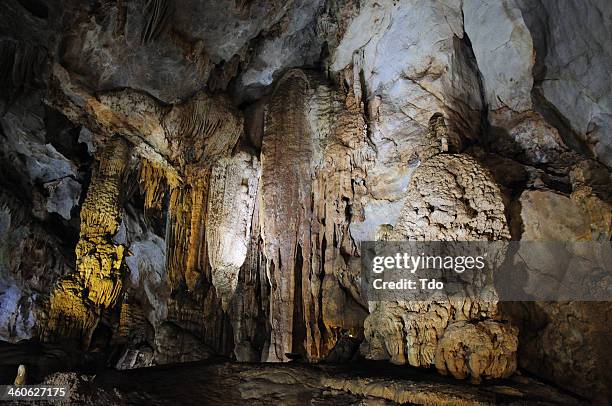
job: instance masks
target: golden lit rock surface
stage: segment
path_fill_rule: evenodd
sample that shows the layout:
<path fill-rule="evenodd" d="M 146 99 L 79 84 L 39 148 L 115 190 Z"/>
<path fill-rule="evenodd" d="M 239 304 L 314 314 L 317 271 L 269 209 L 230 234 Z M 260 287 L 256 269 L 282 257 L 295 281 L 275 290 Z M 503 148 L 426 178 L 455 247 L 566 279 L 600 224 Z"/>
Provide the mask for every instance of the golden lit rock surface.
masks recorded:
<path fill-rule="evenodd" d="M 167 170 L 162 166 L 154 162 L 143 158 L 140 162 L 138 177 L 138 181 L 141 193 L 144 193 L 144 203 L 146 209 L 155 209 L 161 212 L 164 196 L 168 188 L 172 187 L 174 188 L 179 186 L 181 181 L 176 173 Z"/>
<path fill-rule="evenodd" d="M 75 273 L 62 280 L 51 294 L 49 318 L 43 334 L 47 341 L 56 341 L 65 338 L 76 338 L 86 349 L 90 340 L 101 310 L 112 308 L 116 304 L 122 289 L 124 246 L 113 242 L 112 238 L 118 231 L 121 212 L 120 202 L 122 177 L 129 155 L 129 146 L 123 138 L 113 138 L 105 148 L 100 160 L 99 167 L 94 175 L 81 211 L 81 225 L 80 238 L 76 248 L 77 267 Z"/>
<path fill-rule="evenodd" d="M 25 365 L 21 364 L 20 364 L 18 368 L 17 375 L 14 381 L 14 385 L 25 385 L 26 383 L 26 378 L 27 374 L 26 373 L 26 369 Z"/>

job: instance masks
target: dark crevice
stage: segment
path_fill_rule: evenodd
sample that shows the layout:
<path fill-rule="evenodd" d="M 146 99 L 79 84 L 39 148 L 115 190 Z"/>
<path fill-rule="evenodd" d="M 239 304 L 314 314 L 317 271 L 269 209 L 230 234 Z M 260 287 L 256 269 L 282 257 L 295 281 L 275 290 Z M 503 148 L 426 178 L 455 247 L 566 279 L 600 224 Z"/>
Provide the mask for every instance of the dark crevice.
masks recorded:
<path fill-rule="evenodd" d="M 570 123 L 544 96 L 542 92 L 541 86 L 534 83 L 534 87 L 532 91 L 532 98 L 535 110 L 545 119 L 547 123 L 554 127 L 558 131 L 559 135 L 565 144 L 571 149 L 588 159 L 596 159 L 588 145 L 572 128 Z"/>
<path fill-rule="evenodd" d="M 18 0 L 21 5 L 30 13 L 36 17 L 42 19 L 47 19 L 49 15 L 49 11 L 47 5 L 43 1 L 39 0 Z"/>
<path fill-rule="evenodd" d="M 372 140 L 372 120 L 370 108 L 368 92 L 367 83 L 363 70 L 360 70 L 359 75 L 360 86 L 361 92 L 361 101 L 363 105 L 363 110 L 365 118 L 366 126 L 366 138 L 369 145 L 371 147 L 376 151 L 377 150 L 376 145 Z"/>
<path fill-rule="evenodd" d="M 293 322 L 292 331 L 292 354 L 299 354 L 302 358 L 307 358 L 307 353 L 304 345 L 306 337 L 306 330 L 303 311 L 302 273 L 304 262 L 301 245 L 298 243 L 296 247 L 294 270 Z"/>
<path fill-rule="evenodd" d="M 327 340 L 327 330 L 325 325 L 323 321 L 324 320 L 323 313 L 323 287 L 325 275 L 325 267 L 327 248 L 327 239 L 325 234 L 323 234 L 323 238 L 321 244 L 321 254 L 319 267 L 318 274 L 315 275 L 315 277 L 319 278 L 319 284 L 320 288 L 317 296 L 318 306 L 318 313 L 316 318 L 318 326 L 318 329 L 321 335 L 322 340 Z"/>
<path fill-rule="evenodd" d="M 162 33 L 166 30 L 171 23 L 174 12 L 174 2 L 171 0 L 147 0 L 144 11 L 144 15 L 146 19 L 145 25 L 141 34 L 141 40 L 142 44 L 147 44 L 158 39 Z"/>
<path fill-rule="evenodd" d="M 485 137 L 486 138 L 490 130 L 490 124 L 488 116 L 489 107 L 486 99 L 486 95 L 484 81 L 476 59 L 471 41 L 467 33 L 465 31 L 461 40 L 462 47 L 461 48 L 464 52 L 469 65 L 475 74 L 478 86 L 478 92 L 481 106 L 480 117 L 480 128 L 481 132 L 476 141 L 463 138 L 461 148 L 465 150 L 468 146 L 467 143 L 472 142 L 479 145 Z"/>

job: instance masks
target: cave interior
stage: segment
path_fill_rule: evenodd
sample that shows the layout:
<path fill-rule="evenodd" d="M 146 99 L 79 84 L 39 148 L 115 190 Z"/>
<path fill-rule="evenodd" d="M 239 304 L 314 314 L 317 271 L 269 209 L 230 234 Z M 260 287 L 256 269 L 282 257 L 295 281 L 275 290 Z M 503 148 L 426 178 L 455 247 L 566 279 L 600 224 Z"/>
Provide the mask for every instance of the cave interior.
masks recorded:
<path fill-rule="evenodd" d="M 612 404 L 612 300 L 476 300 L 369 300 L 362 287 L 363 241 L 590 242 L 610 247 L 612 222 L 612 2 L 606 0 L 66 0 L 2 0 L 0 8 L 0 384 L 13 384 L 21 364 L 25 383 L 68 386 L 68 404 L 316 404 L 361 405 L 422 404 Z M 512 269 L 509 279 L 522 275 L 539 284 L 564 284 L 547 274 L 546 265 L 569 270 L 572 258 L 593 256 L 609 273 L 612 258 L 568 249 L 567 257 L 526 258 L 532 266 Z M 596 288 L 612 291 L 611 273 Z"/>

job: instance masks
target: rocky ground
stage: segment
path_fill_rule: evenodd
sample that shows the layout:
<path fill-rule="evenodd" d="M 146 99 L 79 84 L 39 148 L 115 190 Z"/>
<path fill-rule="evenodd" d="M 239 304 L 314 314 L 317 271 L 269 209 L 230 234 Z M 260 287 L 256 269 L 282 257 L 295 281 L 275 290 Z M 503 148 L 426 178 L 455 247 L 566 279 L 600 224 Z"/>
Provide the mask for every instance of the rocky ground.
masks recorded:
<path fill-rule="evenodd" d="M 375 363 L 335 366 L 295 364 L 256 364 L 216 361 L 212 362 L 194 362 L 125 371 L 99 370 L 95 375 L 70 372 L 58 372 L 45 377 L 44 384 L 65 386 L 69 388 L 70 398 L 53 404 L 164 405 L 244 405 L 389 405 L 400 404 L 433 405 L 581 405 L 585 401 L 563 393 L 532 378 L 516 376 L 511 379 L 471 386 L 463 385 L 453 380 L 443 378 L 432 372 Z"/>

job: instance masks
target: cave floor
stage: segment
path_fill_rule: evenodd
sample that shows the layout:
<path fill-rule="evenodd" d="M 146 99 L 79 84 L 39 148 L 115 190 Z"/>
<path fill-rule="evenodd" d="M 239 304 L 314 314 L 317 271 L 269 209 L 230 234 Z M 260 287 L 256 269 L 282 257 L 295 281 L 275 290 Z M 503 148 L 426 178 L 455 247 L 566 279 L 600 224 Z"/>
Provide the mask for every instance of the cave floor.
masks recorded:
<path fill-rule="evenodd" d="M 68 349 L 28 342 L 17 344 L 0 343 L 0 384 L 12 384 L 18 365 L 24 363 L 28 369 L 28 382 L 67 386 L 70 393 L 69 401 L 52 404 L 159 405 L 381 405 L 404 404 L 435 405 L 577 405 L 586 403 L 559 389 L 527 376 L 518 374 L 509 379 L 483 382 L 477 385 L 440 375 L 434 371 L 390 364 L 386 362 L 362 361 L 338 365 L 291 363 L 280 364 L 268 363 L 243 363 L 231 362 L 224 358 L 215 358 L 203 361 L 125 370 L 103 367 L 106 354 L 99 354 L 98 360 L 90 358 L 96 354 L 72 352 Z"/>
<path fill-rule="evenodd" d="M 372 362 L 342 365 L 270 364 L 250 364 L 214 360 L 120 371 L 109 369 L 100 370 L 96 375 L 78 375 L 74 373 L 56 373 L 45 381 L 56 384 L 66 384 L 72 387 L 72 402 L 82 404 L 211 405 L 381 405 L 404 404 L 442 405 L 487 405 L 491 404 L 564 405 L 582 404 L 578 399 L 528 377 L 518 375 L 510 379 L 473 385 L 437 375 L 434 371 L 425 371 L 412 368 Z"/>

